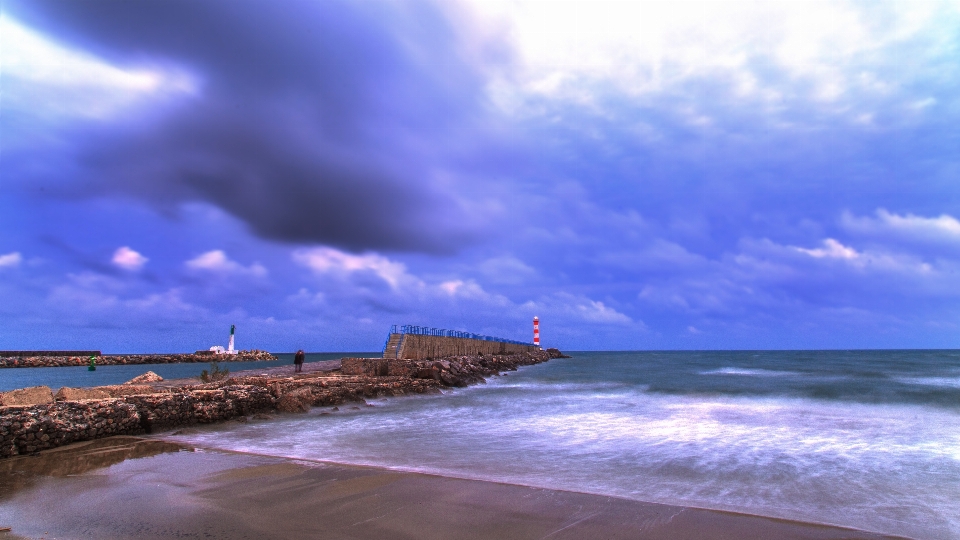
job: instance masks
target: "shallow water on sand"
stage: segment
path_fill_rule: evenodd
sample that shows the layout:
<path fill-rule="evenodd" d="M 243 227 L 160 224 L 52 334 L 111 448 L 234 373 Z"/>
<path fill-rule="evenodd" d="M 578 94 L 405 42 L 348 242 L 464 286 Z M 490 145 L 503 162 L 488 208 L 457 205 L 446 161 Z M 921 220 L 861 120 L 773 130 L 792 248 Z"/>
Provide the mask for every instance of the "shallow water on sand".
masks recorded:
<path fill-rule="evenodd" d="M 490 383 L 433 396 L 376 400 L 371 407 L 342 406 L 332 414 L 325 408 L 264 423 L 219 425 L 169 437 L 202 446 L 391 468 L 603 494 L 648 501 L 715 508 L 848 526 L 921 538 L 960 538 L 960 351 L 825 351 L 821 352 L 666 352 L 582 353 L 490 379 Z"/>

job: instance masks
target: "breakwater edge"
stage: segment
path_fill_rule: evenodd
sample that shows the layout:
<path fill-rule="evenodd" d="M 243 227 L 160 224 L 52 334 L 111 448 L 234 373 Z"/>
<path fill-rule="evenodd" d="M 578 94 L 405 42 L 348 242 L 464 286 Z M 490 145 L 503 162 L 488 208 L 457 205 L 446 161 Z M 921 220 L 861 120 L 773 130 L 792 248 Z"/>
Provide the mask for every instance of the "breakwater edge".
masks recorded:
<path fill-rule="evenodd" d="M 159 381 L 77 389 L 63 388 L 55 394 L 46 386 L 0 393 L 0 458 L 32 453 L 72 443 L 117 435 L 136 435 L 184 425 L 218 422 L 271 412 L 304 412 L 312 406 L 333 405 L 370 398 L 439 392 L 442 387 L 464 386 L 480 382 L 486 377 L 563 356 L 557 349 L 504 355 L 461 356 L 432 360 L 349 358 L 341 360 L 341 368 L 289 376 L 236 376 L 212 383 L 165 385 Z"/>

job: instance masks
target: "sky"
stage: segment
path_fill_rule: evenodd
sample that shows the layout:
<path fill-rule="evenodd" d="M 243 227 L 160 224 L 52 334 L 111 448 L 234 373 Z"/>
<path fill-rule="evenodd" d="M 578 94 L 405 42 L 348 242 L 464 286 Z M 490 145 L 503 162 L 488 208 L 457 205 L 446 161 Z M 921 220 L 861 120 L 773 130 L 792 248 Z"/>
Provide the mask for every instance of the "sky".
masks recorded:
<path fill-rule="evenodd" d="M 225 0 L 0 0 L 0 349 L 99 349 L 107 353 L 192 351 L 225 344 L 232 323 L 242 350 L 380 351 L 392 323 L 431 326 L 530 341 L 533 315 L 540 318 L 543 345 L 570 350 L 712 349 L 960 348 L 960 1 L 678 2 Z"/>

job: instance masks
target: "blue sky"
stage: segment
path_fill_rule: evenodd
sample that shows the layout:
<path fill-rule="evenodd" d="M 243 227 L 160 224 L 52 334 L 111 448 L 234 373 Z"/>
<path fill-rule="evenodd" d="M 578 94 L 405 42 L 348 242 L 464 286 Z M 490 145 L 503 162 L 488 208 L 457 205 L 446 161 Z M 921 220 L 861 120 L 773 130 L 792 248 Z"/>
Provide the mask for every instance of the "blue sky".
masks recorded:
<path fill-rule="evenodd" d="M 239 1 L 1 1 L 0 9 L 0 348 L 95 348 L 110 352 L 188 351 L 225 343 L 229 324 L 236 324 L 239 348 L 330 351 L 378 350 L 390 324 L 419 324 L 530 340 L 532 316 L 540 316 L 544 344 L 569 349 L 958 348 L 960 338 L 960 2 L 435 2 Z"/>

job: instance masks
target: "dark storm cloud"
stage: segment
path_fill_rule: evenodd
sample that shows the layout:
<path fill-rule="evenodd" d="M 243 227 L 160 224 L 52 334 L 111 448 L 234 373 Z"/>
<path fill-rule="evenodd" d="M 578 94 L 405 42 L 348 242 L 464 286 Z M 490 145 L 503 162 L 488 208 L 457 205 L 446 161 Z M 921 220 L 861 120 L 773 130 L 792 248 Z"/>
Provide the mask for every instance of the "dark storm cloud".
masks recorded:
<path fill-rule="evenodd" d="M 352 250 L 372 249 L 447 252 L 480 234 L 457 198 L 437 184 L 436 173 L 444 167 L 445 147 L 472 145 L 479 108 L 483 107 L 482 80 L 463 57 L 444 13 L 426 3 L 379 3 L 224 1 L 98 1 L 7 2 L 5 9 L 24 24 L 119 66 L 173 65 L 199 77 L 199 93 L 156 111 L 135 110 L 121 122 L 73 125 L 75 170 L 46 173 L 71 176 L 66 189 L 76 196 L 127 194 L 170 208 L 189 200 L 205 200 L 244 220 L 259 236 L 284 241 L 325 243 Z"/>

